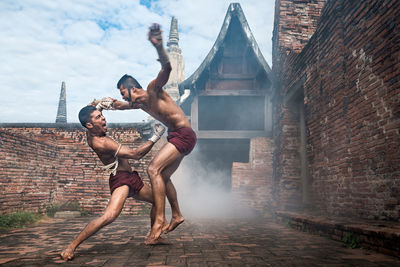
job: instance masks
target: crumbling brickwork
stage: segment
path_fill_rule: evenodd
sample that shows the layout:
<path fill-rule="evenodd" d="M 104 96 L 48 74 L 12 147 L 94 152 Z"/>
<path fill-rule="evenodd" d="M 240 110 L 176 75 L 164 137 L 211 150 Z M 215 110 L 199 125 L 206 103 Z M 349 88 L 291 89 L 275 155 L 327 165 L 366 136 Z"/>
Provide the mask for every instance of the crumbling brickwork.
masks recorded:
<path fill-rule="evenodd" d="M 320 17 L 321 11 L 327 0 L 275 0 L 275 10 L 273 40 L 273 71 L 279 75 L 281 67 L 282 67 L 281 62 L 289 53 L 299 53 L 303 48 L 314 33 Z"/>
<path fill-rule="evenodd" d="M 273 147 L 271 138 L 263 137 L 253 138 L 250 140 L 249 163 L 234 162 L 232 168 L 232 193 L 238 197 L 238 200 L 246 206 L 258 211 L 270 210 L 274 205 L 272 195 L 273 182 L 272 169 L 272 157 Z"/>
<path fill-rule="evenodd" d="M 298 209 L 302 202 L 302 190 L 301 186 L 299 150 L 300 143 L 299 118 L 297 107 L 291 106 L 284 102 L 284 96 L 286 93 L 286 87 L 282 85 L 280 94 L 275 95 L 273 102 L 274 104 L 273 113 L 275 125 L 274 126 L 273 137 L 276 149 L 274 153 L 273 165 L 274 173 L 274 191 L 277 199 L 276 204 L 278 209 Z M 307 43 L 316 30 L 322 9 L 327 0 L 304 1 L 282 0 L 276 0 L 275 5 L 275 11 L 273 41 L 273 64 L 272 69 L 282 84 L 287 80 L 286 74 L 291 72 L 292 65 L 286 63 L 288 55 L 292 55 L 301 51 Z"/>
<path fill-rule="evenodd" d="M 337 1 L 327 1 L 323 10 L 314 34 L 299 54 L 292 53 L 287 56 L 281 49 L 280 55 L 274 55 L 281 59 L 281 66 L 274 70 L 280 78 L 281 86 L 281 94 L 276 96 L 275 131 L 274 138 L 277 145 L 276 158 L 276 167 L 280 172 L 279 180 L 288 180 L 292 173 L 285 171 L 285 167 L 295 170 L 298 166 L 294 161 L 285 161 L 285 158 L 291 158 L 295 152 L 289 149 L 292 143 L 287 141 L 285 129 L 298 127 L 299 121 L 290 113 L 296 113 L 299 102 L 304 103 L 307 141 L 306 143 L 312 205 L 319 210 L 333 214 L 369 218 L 399 220 L 400 216 L 400 88 L 400 68 L 399 64 L 400 54 L 400 21 L 399 17 L 400 7 L 397 1 Z M 292 117 L 293 121 L 284 121 L 288 117 Z M 300 195 L 304 188 L 299 188 Z"/>
<path fill-rule="evenodd" d="M 55 203 L 62 204 L 68 201 L 77 201 L 84 210 L 93 213 L 99 213 L 103 211 L 107 204 L 110 197 L 108 182 L 108 177 L 104 175 L 101 168 L 102 164 L 96 155 L 87 144 L 85 130 L 80 125 L 64 127 L 6 127 L 0 128 L 0 188 L 3 194 L 0 200 L 1 214 L 20 210 L 43 211 L 50 205 Z M 119 142 L 132 148 L 140 146 L 144 141 L 137 130 L 131 127 L 109 128 L 109 135 Z M 149 182 L 146 169 L 157 148 L 152 151 L 139 161 L 131 163 L 145 181 Z M 147 210 L 149 204 L 130 199 L 128 199 L 123 212 L 133 214 Z"/>

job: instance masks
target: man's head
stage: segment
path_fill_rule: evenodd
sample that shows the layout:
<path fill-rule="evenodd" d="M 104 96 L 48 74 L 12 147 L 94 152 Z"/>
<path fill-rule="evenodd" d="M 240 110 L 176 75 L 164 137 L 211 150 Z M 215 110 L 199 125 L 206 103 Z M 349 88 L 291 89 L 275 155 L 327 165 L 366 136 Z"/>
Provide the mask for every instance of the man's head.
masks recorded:
<path fill-rule="evenodd" d="M 107 132 L 106 121 L 102 113 L 92 106 L 85 106 L 85 107 L 81 109 L 78 116 L 80 121 L 81 125 L 91 131 L 95 131 L 104 134 Z"/>
<path fill-rule="evenodd" d="M 81 125 L 87 128 L 86 124 L 89 122 L 91 122 L 91 114 L 97 109 L 93 106 L 85 106 L 85 107 L 81 109 L 78 115 Z"/>
<path fill-rule="evenodd" d="M 121 77 L 117 84 L 117 87 L 120 91 L 124 99 L 131 102 L 132 101 L 131 90 L 131 89 L 136 88 L 142 88 L 141 86 L 136 79 L 129 75 L 125 74 L 125 75 Z"/>

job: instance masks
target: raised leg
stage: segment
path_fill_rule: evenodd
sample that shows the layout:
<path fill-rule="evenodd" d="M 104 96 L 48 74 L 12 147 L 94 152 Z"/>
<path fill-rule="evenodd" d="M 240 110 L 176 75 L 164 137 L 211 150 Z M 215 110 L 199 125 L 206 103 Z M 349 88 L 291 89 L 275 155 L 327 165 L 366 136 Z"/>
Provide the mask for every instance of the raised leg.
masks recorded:
<path fill-rule="evenodd" d="M 104 214 L 100 217 L 93 220 L 88 223 L 77 237 L 61 252 L 60 256 L 65 260 L 72 260 L 74 256 L 74 252 L 79 245 L 88 238 L 94 234 L 103 227 L 109 224 L 115 220 L 119 215 L 122 209 L 129 192 L 129 187 L 126 185 L 116 188 L 112 195 L 109 203 Z"/>
<path fill-rule="evenodd" d="M 156 244 L 157 240 L 160 236 L 163 230 L 163 224 L 165 216 L 165 204 L 166 188 L 166 184 L 161 174 L 167 167 L 173 165 L 176 161 L 181 160 L 182 155 L 178 151 L 175 146 L 170 143 L 166 143 L 154 158 L 150 164 L 147 170 L 151 181 L 154 200 L 156 213 L 155 220 L 153 225 L 149 236 L 145 243 L 148 244 Z"/>

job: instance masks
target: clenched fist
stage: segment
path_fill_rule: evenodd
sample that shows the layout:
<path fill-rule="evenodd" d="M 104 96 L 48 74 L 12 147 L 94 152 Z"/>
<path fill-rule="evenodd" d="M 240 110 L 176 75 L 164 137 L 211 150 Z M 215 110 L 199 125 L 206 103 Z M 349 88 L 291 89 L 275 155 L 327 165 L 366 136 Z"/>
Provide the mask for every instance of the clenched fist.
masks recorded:
<path fill-rule="evenodd" d="M 163 125 L 159 124 L 155 124 L 153 127 L 153 135 L 149 140 L 155 143 L 159 140 L 164 133 L 165 131 L 165 127 Z"/>

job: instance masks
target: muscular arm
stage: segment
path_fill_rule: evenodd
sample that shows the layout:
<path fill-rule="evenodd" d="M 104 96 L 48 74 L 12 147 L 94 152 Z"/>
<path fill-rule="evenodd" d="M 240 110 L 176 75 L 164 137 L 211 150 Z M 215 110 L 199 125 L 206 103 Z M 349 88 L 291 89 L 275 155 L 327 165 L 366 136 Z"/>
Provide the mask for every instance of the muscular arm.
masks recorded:
<path fill-rule="evenodd" d="M 169 78 L 172 68 L 170 62 L 166 63 L 168 64 L 163 65 L 156 79 L 155 80 L 155 85 L 154 87 L 157 92 L 163 89 L 161 88 L 168 82 Z"/>
<path fill-rule="evenodd" d="M 162 67 L 156 79 L 149 84 L 153 84 L 153 86 L 148 86 L 148 90 L 152 91 L 154 90 L 157 94 L 161 91 L 163 86 L 167 83 L 172 69 L 171 66 L 168 55 L 164 48 L 163 43 L 160 25 L 154 23 L 150 28 L 149 35 L 148 33 L 149 40 L 153 45 L 155 47 Z"/>
<path fill-rule="evenodd" d="M 120 150 L 116 156 L 122 158 L 139 160 L 149 152 L 155 143 L 149 140 L 143 144 L 136 149 L 131 149 L 125 146 L 121 146 Z M 110 138 L 108 138 L 100 142 L 96 142 L 92 145 L 94 150 L 100 157 L 105 156 L 114 157 L 114 156 L 118 149 L 119 144 Z"/>
<path fill-rule="evenodd" d="M 139 160 L 140 159 L 144 156 L 150 151 L 154 144 L 155 143 L 149 140 L 147 142 L 135 149 L 130 149 L 125 146 L 122 146 L 117 156 L 118 157 L 122 158 Z"/>
<path fill-rule="evenodd" d="M 134 103 L 123 101 L 114 100 L 113 104 L 113 108 L 117 110 L 135 109 L 138 109 L 139 107 L 137 103 Z"/>

